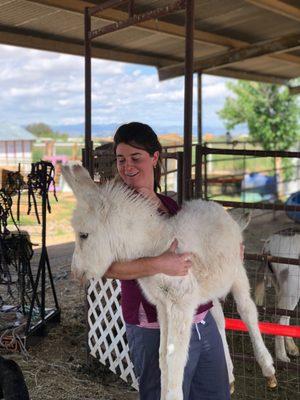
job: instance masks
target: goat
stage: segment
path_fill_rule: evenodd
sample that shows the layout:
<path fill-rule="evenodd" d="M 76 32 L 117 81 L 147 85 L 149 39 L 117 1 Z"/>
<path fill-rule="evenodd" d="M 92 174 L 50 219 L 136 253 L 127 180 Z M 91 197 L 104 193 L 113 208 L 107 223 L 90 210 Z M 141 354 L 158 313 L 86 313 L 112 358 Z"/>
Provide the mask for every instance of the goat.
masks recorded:
<path fill-rule="evenodd" d="M 249 294 L 249 282 L 240 257 L 241 230 L 238 225 L 221 206 L 215 203 L 198 200 L 187 202 L 177 214 L 171 218 L 161 216 L 152 202 L 121 183 L 112 181 L 99 186 L 94 183 L 85 169 L 79 165 L 63 167 L 63 174 L 77 199 L 77 206 L 73 213 L 72 224 L 75 231 L 75 249 L 72 261 L 72 269 L 78 273 L 86 272 L 86 278 L 101 278 L 113 261 L 123 261 L 159 255 L 168 249 L 175 237 L 178 241 L 178 252 L 192 252 L 192 266 L 186 277 L 172 277 L 162 274 L 142 278 L 138 280 L 145 295 L 151 303 L 156 305 L 161 332 L 159 359 L 161 374 L 161 400 L 183 400 L 182 385 L 184 369 L 187 358 L 193 315 L 198 305 L 226 295 L 231 291 L 237 303 L 239 313 L 248 326 L 256 358 L 271 387 L 276 386 L 275 371 L 272 358 L 264 344 L 259 330 L 256 307 Z"/>
<path fill-rule="evenodd" d="M 288 310 L 294 310 L 298 303 L 300 296 L 300 267 L 296 265 L 277 263 L 272 262 L 264 265 L 260 268 L 258 280 L 256 285 L 255 296 L 256 304 L 263 305 L 265 290 L 265 281 L 266 276 L 270 277 L 278 296 L 277 303 L 277 308 Z M 288 228 L 275 233 L 268 238 L 264 245 L 263 252 L 276 257 L 281 257 L 295 259 L 299 259 L 300 253 L 300 230 L 295 228 Z M 290 362 L 288 355 L 299 356 L 299 350 L 292 337 L 288 337 L 276 336 L 275 341 L 275 353 L 277 358 L 282 361 Z M 279 319 L 279 323 L 285 325 L 289 325 L 290 321 L 290 316 L 282 315 Z"/>
<path fill-rule="evenodd" d="M 4 398 L 4 400 L 29 400 L 29 395 L 23 375 L 21 369 L 15 361 L 6 359 L 0 355 L 0 399 Z"/>

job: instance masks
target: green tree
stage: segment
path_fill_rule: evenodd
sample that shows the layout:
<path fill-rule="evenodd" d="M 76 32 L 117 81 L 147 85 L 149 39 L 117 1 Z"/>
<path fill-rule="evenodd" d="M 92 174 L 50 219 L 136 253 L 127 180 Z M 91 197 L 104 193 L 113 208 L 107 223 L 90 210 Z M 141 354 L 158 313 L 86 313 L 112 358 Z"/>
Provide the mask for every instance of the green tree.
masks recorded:
<path fill-rule="evenodd" d="M 248 124 L 249 134 L 255 141 L 260 143 L 265 150 L 286 150 L 290 148 L 298 138 L 299 134 L 299 120 L 300 110 L 296 96 L 291 96 L 287 88 L 280 87 L 274 84 L 268 84 L 254 82 L 240 81 L 236 83 L 228 83 L 228 87 L 233 93 L 235 97 L 228 97 L 225 102 L 223 109 L 218 113 L 225 122 L 227 130 L 233 129 L 236 125 L 244 123 Z"/>
<path fill-rule="evenodd" d="M 56 139 L 63 139 L 63 140 L 68 138 L 68 134 L 64 133 L 61 133 L 53 131 L 51 127 L 46 124 L 42 123 L 32 123 L 34 124 L 29 124 L 26 128 L 27 130 L 37 137 L 49 138 Z"/>

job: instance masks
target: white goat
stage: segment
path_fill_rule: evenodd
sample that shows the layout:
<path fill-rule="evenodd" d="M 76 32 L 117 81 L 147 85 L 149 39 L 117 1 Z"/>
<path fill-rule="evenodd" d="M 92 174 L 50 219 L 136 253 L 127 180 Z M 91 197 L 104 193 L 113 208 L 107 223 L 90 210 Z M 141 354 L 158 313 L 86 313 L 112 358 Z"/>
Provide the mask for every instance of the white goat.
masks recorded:
<path fill-rule="evenodd" d="M 260 273 L 256 287 L 255 297 L 257 305 L 263 305 L 265 289 L 265 281 L 267 276 L 271 277 L 271 282 L 273 282 L 278 298 L 276 303 L 278 308 L 288 310 L 294 310 L 298 303 L 300 296 L 300 266 L 296 265 L 277 263 L 272 262 L 268 265 L 264 264 L 265 273 Z M 295 259 L 299 259 L 300 255 L 300 230 L 293 228 L 282 230 L 277 232 L 268 238 L 264 246 L 263 252 L 276 257 L 281 257 Z M 276 358 L 289 363 L 290 359 L 287 354 L 294 356 L 299 356 L 299 350 L 292 337 L 275 336 L 275 348 Z M 289 325 L 290 321 L 290 317 L 285 315 L 279 317 L 279 323 L 285 325 Z"/>
<path fill-rule="evenodd" d="M 162 274 L 138 279 L 141 287 L 148 300 L 156 306 L 161 330 L 159 357 L 161 373 L 161 400 L 179 400 L 183 399 L 182 388 L 183 375 L 187 357 L 193 316 L 197 306 L 216 298 L 222 298 L 231 291 L 237 303 L 239 313 L 248 326 L 256 358 L 271 387 L 277 386 L 272 358 L 264 344 L 258 325 L 256 306 L 249 296 L 249 282 L 240 257 L 240 245 L 242 238 L 239 226 L 219 204 L 197 200 L 186 203 L 178 214 L 169 219 L 158 214 L 156 207 L 149 200 L 134 192 L 123 184 L 111 182 L 98 186 L 94 183 L 85 169 L 78 165 L 63 168 L 63 175 L 75 194 L 78 203 L 73 215 L 72 224 L 76 234 L 76 241 L 72 264 L 72 269 L 86 273 L 87 278 L 101 278 L 113 261 L 123 261 L 159 255 L 168 249 L 175 237 L 178 239 L 178 252 L 192 252 L 192 267 L 186 277 L 172 277 Z"/>

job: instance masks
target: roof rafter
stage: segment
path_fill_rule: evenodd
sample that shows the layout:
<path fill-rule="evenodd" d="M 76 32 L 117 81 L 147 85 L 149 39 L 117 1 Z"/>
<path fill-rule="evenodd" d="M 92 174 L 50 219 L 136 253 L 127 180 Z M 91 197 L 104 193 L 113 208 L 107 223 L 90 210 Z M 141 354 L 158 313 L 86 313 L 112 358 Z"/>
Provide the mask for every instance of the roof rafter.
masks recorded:
<path fill-rule="evenodd" d="M 288 81 L 287 79 L 275 77 L 271 75 L 264 74 L 260 74 L 255 72 L 249 71 L 242 71 L 237 69 L 225 68 L 224 69 L 220 69 L 210 72 L 206 72 L 206 74 L 210 75 L 219 76 L 237 79 L 250 80 L 258 82 L 268 83 L 272 83 L 280 85 L 288 85 Z"/>
<path fill-rule="evenodd" d="M 81 40 L 63 39 L 57 36 L 47 37 L 44 35 L 24 29 L 15 28 L 15 29 L 0 26 L 0 42 L 9 45 L 15 45 L 17 39 L 17 41 L 19 46 L 29 48 L 33 48 L 75 55 L 83 56 L 84 52 L 84 46 Z M 174 63 L 174 60 L 165 58 L 160 55 L 147 55 L 147 54 L 127 52 L 117 48 L 115 49 L 106 48 L 103 46 L 95 45 L 92 49 L 92 56 L 99 58 L 132 63 L 136 63 L 156 66 L 158 62 L 164 65 L 170 65 Z M 64 46 L 66 42 L 69 46 Z"/>
<path fill-rule="evenodd" d="M 300 8 L 296 7 L 295 7 L 284 2 L 279 0 L 245 0 L 250 3 L 251 3 L 260 8 L 263 8 L 291 19 L 298 21 L 300 21 Z"/>
<path fill-rule="evenodd" d="M 295 86 L 297 87 L 289 87 L 289 91 L 291 95 L 300 95 L 300 86 Z"/>
<path fill-rule="evenodd" d="M 228 65 L 249 59 L 271 54 L 278 52 L 282 52 L 294 49 L 300 46 L 300 33 L 286 36 L 257 43 L 242 49 L 236 49 L 213 56 L 197 59 L 194 62 L 194 72 L 206 72 L 225 67 Z M 162 80 L 171 78 L 185 74 L 184 73 L 185 63 L 180 63 L 172 66 L 163 67 L 158 70 L 160 79 Z"/>

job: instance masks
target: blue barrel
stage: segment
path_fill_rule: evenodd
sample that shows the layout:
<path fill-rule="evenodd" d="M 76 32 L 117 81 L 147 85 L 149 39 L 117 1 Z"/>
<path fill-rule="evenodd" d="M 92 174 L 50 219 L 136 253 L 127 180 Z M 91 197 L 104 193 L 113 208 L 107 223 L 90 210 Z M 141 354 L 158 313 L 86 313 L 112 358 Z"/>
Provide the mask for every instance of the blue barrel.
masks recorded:
<path fill-rule="evenodd" d="M 300 204 L 300 191 L 297 192 L 292 194 L 287 200 L 285 204 L 291 206 L 299 206 Z M 287 216 L 293 220 L 298 223 L 300 223 L 300 211 L 286 211 Z"/>

